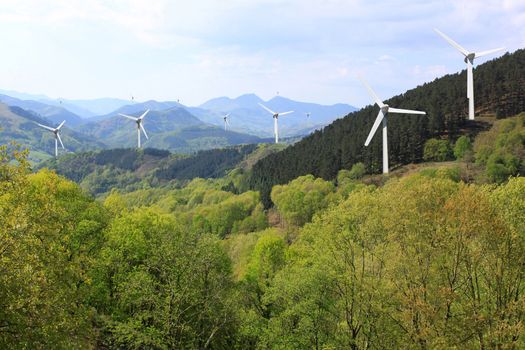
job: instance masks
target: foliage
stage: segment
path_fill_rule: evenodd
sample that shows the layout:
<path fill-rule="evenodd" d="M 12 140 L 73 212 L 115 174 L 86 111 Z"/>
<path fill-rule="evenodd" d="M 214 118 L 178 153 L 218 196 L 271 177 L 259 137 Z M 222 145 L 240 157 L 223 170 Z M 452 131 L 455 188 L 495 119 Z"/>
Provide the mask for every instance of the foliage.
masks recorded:
<path fill-rule="evenodd" d="M 469 137 L 465 135 L 463 135 L 457 139 L 456 143 L 455 143 L 453 152 L 456 159 L 461 160 L 463 159 L 471 153 L 473 149 L 473 147 Z"/>
<path fill-rule="evenodd" d="M 452 151 L 450 147 L 450 143 L 446 140 L 432 139 L 428 139 L 425 143 L 423 154 L 423 159 L 426 161 L 436 161 L 440 162 L 445 161 L 451 159 Z"/>
<path fill-rule="evenodd" d="M 416 175 L 397 181 L 392 181 L 383 188 L 376 190 L 365 189 L 351 193 L 348 199 L 330 208 L 304 227 L 298 242 L 291 247 L 290 260 L 276 275 L 264 298 L 272 307 L 274 313 L 260 341 L 270 348 L 340 348 L 363 349 L 405 348 L 410 349 L 433 348 L 520 348 L 525 345 L 523 335 L 524 289 L 525 281 L 521 272 L 524 261 L 523 218 L 525 214 L 523 203 L 525 184 L 522 178 L 511 180 L 508 185 L 495 188 L 459 184 L 443 179 L 430 179 Z"/>
<path fill-rule="evenodd" d="M 492 129 L 479 135 L 474 142 L 474 147 L 476 162 L 480 165 L 485 167 L 485 175 L 489 181 L 499 183 L 505 181 L 510 176 L 525 173 L 525 114 L 522 114 L 512 118 L 497 121 L 492 128 Z"/>
<path fill-rule="evenodd" d="M 100 262 L 94 271 L 94 283 L 97 289 L 92 301 L 101 312 L 100 321 L 107 336 L 100 340 L 105 346 L 112 347 L 164 349 L 173 348 L 228 348 L 235 323 L 230 261 L 215 237 L 193 233 L 168 215 L 149 210 L 135 210 L 114 220 L 106 234 L 107 242 L 100 252 Z"/>
<path fill-rule="evenodd" d="M 278 185 L 273 188 L 271 196 L 278 210 L 288 223 L 298 226 L 301 226 L 308 222 L 312 219 L 313 214 L 327 207 L 332 198 L 331 194 L 335 191 L 335 186 L 330 182 L 325 181 L 321 179 L 316 179 L 311 175 L 307 175 L 298 178 L 292 181 L 287 185 Z"/>
<path fill-rule="evenodd" d="M 146 188 L 163 186 L 174 180 L 179 181 L 190 180 L 197 177 L 206 178 L 217 178 L 225 176 L 227 172 L 249 156 L 258 147 L 254 145 L 245 145 L 220 149 L 201 151 L 194 155 L 188 156 L 173 155 L 169 151 L 148 148 L 142 149 L 115 149 L 73 154 L 43 163 L 40 168 L 47 167 L 54 170 L 59 174 L 81 184 L 82 188 L 95 195 L 107 193 L 112 189 L 119 189 L 128 192 Z M 244 188 L 248 186 L 237 183 Z"/>
<path fill-rule="evenodd" d="M 108 219 L 101 206 L 82 193 L 78 186 L 45 170 L 30 176 L 25 152 L 9 153 L 3 145 L 0 150 L 0 311 L 0 348 L 88 348 L 94 333 L 90 325 L 92 311 L 86 303 L 90 290 L 91 280 L 88 273 L 94 265 L 95 255 L 102 243 L 102 231 Z"/>

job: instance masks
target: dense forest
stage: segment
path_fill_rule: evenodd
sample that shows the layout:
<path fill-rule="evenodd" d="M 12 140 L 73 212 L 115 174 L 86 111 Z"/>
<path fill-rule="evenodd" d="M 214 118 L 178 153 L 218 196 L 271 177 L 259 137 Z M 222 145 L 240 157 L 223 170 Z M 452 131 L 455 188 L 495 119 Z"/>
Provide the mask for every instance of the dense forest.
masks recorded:
<path fill-rule="evenodd" d="M 173 154 L 168 151 L 150 148 L 140 149 L 113 149 L 69 154 L 56 159 L 49 160 L 39 165 L 39 168 L 49 168 L 61 175 L 80 184 L 82 188 L 94 195 L 104 194 L 112 189 L 117 189 L 130 191 L 142 188 L 165 186 L 178 186 L 186 181 L 196 178 L 216 178 L 224 176 L 243 161 L 248 161 L 252 164 L 242 169 L 250 168 L 260 158 L 284 148 L 278 145 L 266 144 L 252 145 L 233 146 L 225 148 L 201 151 L 191 155 L 183 155 Z"/>
<path fill-rule="evenodd" d="M 132 190 L 113 190 L 101 200 L 95 200 L 75 183 L 45 168 L 33 173 L 25 152 L 14 146 L 0 146 L 0 349 L 422 349 L 521 349 L 525 347 L 525 178 L 517 176 L 525 171 L 525 113 L 514 117 L 495 121 L 493 127 L 474 138 L 464 135 L 452 143 L 435 137 L 424 144 L 422 154 L 428 162 L 393 173 L 389 178 L 367 174 L 363 162 L 337 172 L 333 182 L 309 174 L 272 188 L 270 195 L 275 207 L 265 211 L 259 192 L 243 189 L 241 171 L 258 160 L 247 157 L 223 178 L 195 179 L 176 187 L 152 186 Z M 134 153 L 117 149 L 114 153 L 90 154 L 91 161 L 138 170 L 141 157 L 163 158 L 168 155 L 152 149 Z M 268 155 L 268 149 L 258 148 L 253 153 Z"/>
<path fill-rule="evenodd" d="M 263 159 L 255 165 L 251 181 L 251 188 L 260 191 L 265 205 L 270 206 L 270 192 L 273 185 L 286 183 L 299 176 L 309 174 L 326 179 L 334 179 L 340 169 L 349 169 L 358 162 L 363 162 L 369 172 L 379 172 L 381 168 L 381 137 L 374 137 L 369 147 L 364 147 L 364 142 L 372 126 L 378 110 L 377 106 L 369 106 L 359 111 L 354 112 L 307 137 L 299 142 L 283 151 Z M 485 127 L 478 122 L 467 121 L 466 70 L 458 74 L 448 75 L 384 101 L 394 107 L 427 111 L 427 116 L 407 115 L 396 115 L 389 119 L 389 155 L 391 167 L 423 161 L 424 144 L 428 139 L 438 137 L 453 140 L 465 132 L 474 134 Z M 478 66 L 475 70 L 476 111 L 478 115 L 493 114 L 498 118 L 504 118 L 525 111 L 525 50 L 518 50 L 512 54 L 508 54 Z"/>

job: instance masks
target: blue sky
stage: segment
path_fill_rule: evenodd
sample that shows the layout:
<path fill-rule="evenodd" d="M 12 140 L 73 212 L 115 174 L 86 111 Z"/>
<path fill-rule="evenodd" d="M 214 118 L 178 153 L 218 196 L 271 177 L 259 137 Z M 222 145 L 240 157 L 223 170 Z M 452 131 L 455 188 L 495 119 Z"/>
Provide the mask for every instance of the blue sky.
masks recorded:
<path fill-rule="evenodd" d="M 0 58 L 0 88 L 32 93 L 40 93 L 57 98 L 87 98 L 108 97 L 167 100 L 180 99 L 183 104 L 196 105 L 216 96 L 235 96 L 253 92 L 268 100 L 277 93 L 293 99 L 328 104 L 341 102 L 361 106 L 372 102 L 355 76 L 363 74 L 383 99 L 448 73 L 456 72 L 464 68 L 462 57 L 431 30 L 436 26 L 468 49 L 483 50 L 504 46 L 511 52 L 525 47 L 525 0 L 433 0 L 421 1 L 389 0 L 383 1 L 349 0 L 198 0 L 194 1 L 154 0 L 105 1 L 101 0 L 1 0 L 0 5 L 0 28 L 2 47 Z"/>

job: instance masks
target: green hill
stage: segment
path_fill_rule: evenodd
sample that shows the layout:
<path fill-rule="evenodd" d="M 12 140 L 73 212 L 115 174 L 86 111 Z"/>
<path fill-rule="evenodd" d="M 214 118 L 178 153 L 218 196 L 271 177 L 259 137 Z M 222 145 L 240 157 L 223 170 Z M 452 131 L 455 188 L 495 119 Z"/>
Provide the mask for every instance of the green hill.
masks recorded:
<path fill-rule="evenodd" d="M 175 107 L 164 110 L 158 111 L 153 110 L 148 113 L 144 120 L 144 126 L 150 139 L 141 136 L 144 147 L 165 149 L 179 153 L 190 153 L 200 150 L 224 147 L 239 144 L 256 143 L 262 141 L 258 137 L 231 131 L 226 131 L 219 127 L 212 126 L 204 123 L 183 108 Z M 111 147 L 134 147 L 136 143 L 136 124 L 127 119 L 117 115 L 99 121 L 86 124 L 83 128 L 87 134 L 103 141 Z M 141 115 L 142 111 L 130 115 Z"/>
<path fill-rule="evenodd" d="M 280 145 L 264 144 L 258 145 L 252 144 L 241 146 L 233 146 L 225 148 L 200 151 L 192 155 L 181 155 L 173 154 L 168 151 L 150 148 L 140 149 L 113 149 L 90 152 L 83 152 L 76 154 L 69 154 L 58 159 L 51 159 L 41 164 L 38 168 L 48 168 L 54 170 L 59 174 L 78 183 L 85 189 L 94 195 L 98 195 L 114 189 L 130 191 L 145 187 L 161 187 L 173 181 L 177 184 L 195 178 L 217 178 L 224 177 L 234 168 L 239 167 L 239 172 L 235 173 L 237 180 L 246 182 L 246 175 L 256 161 L 284 147 Z"/>
<path fill-rule="evenodd" d="M 53 123 L 32 112 L 23 109 L 19 107 L 11 106 L 0 103 L 0 144 L 6 144 L 15 141 L 25 148 L 29 148 L 30 152 L 29 159 L 34 162 L 39 162 L 42 160 L 50 158 L 54 155 L 54 137 L 51 133 L 39 127 L 36 123 L 48 125 L 53 125 Z M 59 149 L 60 153 L 75 151 L 81 151 L 91 149 L 103 148 L 104 144 L 76 131 L 71 130 L 66 123 L 61 134 L 66 150 Z"/>
<path fill-rule="evenodd" d="M 252 188 L 260 191 L 266 206 L 270 205 L 269 193 L 273 185 L 285 183 L 301 175 L 309 174 L 326 179 L 334 179 L 340 169 L 350 169 L 354 163 L 363 162 L 368 172 L 380 172 L 382 143 L 380 137 L 375 136 L 369 147 L 364 147 L 364 142 L 370 130 L 378 111 L 377 107 L 368 106 L 359 111 L 351 113 L 281 152 L 266 157 L 255 165 L 250 183 Z M 386 100 L 387 104 L 401 108 L 422 110 L 427 112 L 426 116 L 396 115 L 389 118 L 389 157 L 392 168 L 398 165 L 420 162 L 423 158 L 423 150 L 425 141 L 436 136 L 453 140 L 465 131 L 476 133 L 490 126 L 478 121 L 473 122 L 467 121 L 466 71 L 456 74 L 448 75 Z M 476 110 L 477 116 L 490 113 L 502 118 L 517 114 L 525 110 L 525 50 L 519 50 L 478 66 L 475 70 Z"/>

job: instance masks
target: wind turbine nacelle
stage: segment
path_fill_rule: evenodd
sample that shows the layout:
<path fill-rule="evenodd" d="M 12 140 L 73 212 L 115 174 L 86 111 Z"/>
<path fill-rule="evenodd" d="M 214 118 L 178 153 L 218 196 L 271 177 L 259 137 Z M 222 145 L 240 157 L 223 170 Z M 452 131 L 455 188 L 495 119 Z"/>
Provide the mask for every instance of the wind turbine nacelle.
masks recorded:
<path fill-rule="evenodd" d="M 278 113 L 277 113 L 273 115 L 273 118 L 277 119 L 279 115 Z"/>
<path fill-rule="evenodd" d="M 386 103 L 385 105 L 384 105 L 380 108 L 383 113 L 384 114 L 388 113 L 389 107 Z"/>
<path fill-rule="evenodd" d="M 467 63 L 468 63 L 469 60 L 472 64 L 473 62 L 475 57 L 475 53 L 470 53 L 466 56 L 465 57 L 464 62 Z"/>

